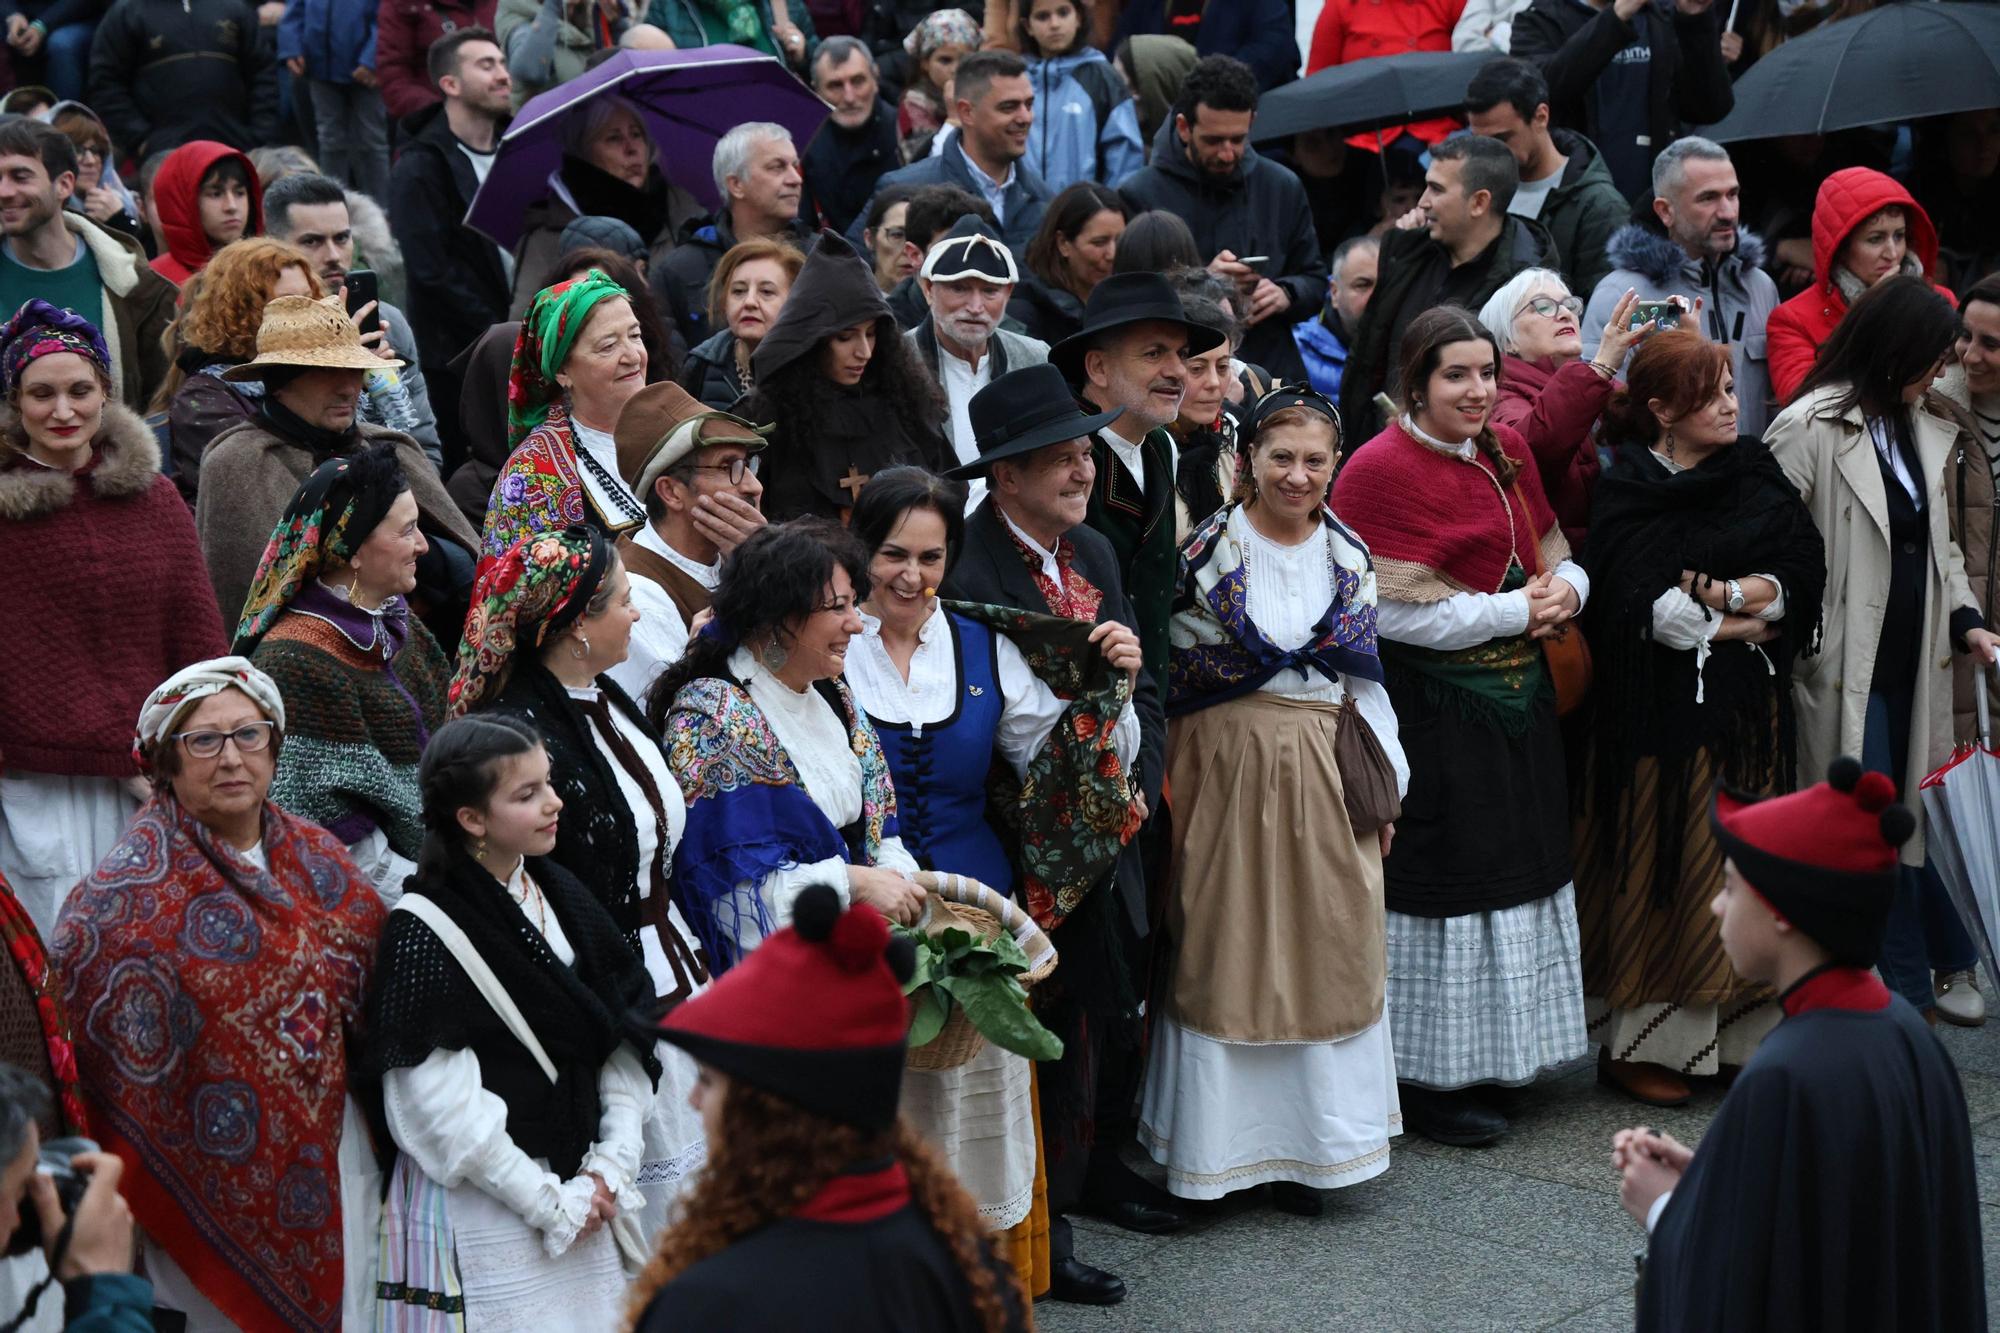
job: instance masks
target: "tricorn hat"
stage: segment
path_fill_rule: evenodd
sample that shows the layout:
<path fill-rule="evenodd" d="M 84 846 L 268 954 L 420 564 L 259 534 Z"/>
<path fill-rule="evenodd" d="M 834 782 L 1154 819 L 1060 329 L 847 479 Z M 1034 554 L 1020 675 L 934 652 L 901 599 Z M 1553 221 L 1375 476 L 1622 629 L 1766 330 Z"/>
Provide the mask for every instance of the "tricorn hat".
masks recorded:
<path fill-rule="evenodd" d="M 933 242 L 919 272 L 921 278 L 934 282 L 951 282 L 976 278 L 1002 287 L 1019 282 L 1019 270 L 1013 255 L 998 233 L 975 214 L 967 214 L 960 217 L 950 230 Z"/>
<path fill-rule="evenodd" d="M 984 476 L 994 462 L 1023 455 L 1050 445 L 1089 436 L 1122 415 L 1122 408 L 1092 415 L 1083 413 L 1061 372 L 1049 364 L 1035 364 L 1011 371 L 979 390 L 969 402 L 969 417 L 980 456 L 946 474 L 959 479 Z"/>
<path fill-rule="evenodd" d="M 1084 355 L 1107 332 L 1143 322 L 1158 321 L 1182 324 L 1187 330 L 1189 352 L 1197 355 L 1215 348 L 1225 340 L 1223 331 L 1193 322 L 1187 315 L 1172 284 L 1162 274 L 1147 272 L 1114 274 L 1098 283 L 1088 299 L 1081 328 L 1051 348 L 1048 359 L 1074 384 L 1081 381 Z"/>
<path fill-rule="evenodd" d="M 256 356 L 249 362 L 224 372 L 220 378 L 235 382 L 263 379 L 271 368 L 376 370 L 404 366 L 402 360 L 380 358 L 361 344 L 359 330 L 346 313 L 339 295 L 317 300 L 307 296 L 276 296 L 266 304 L 256 343 Z"/>
<path fill-rule="evenodd" d="M 710 408 L 670 381 L 651 385 L 637 392 L 622 409 L 614 434 L 618 471 L 635 494 L 643 498 L 660 476 L 700 448 L 711 445 L 738 444 L 754 454 L 764 449 L 771 426 L 757 426 L 735 415 Z"/>

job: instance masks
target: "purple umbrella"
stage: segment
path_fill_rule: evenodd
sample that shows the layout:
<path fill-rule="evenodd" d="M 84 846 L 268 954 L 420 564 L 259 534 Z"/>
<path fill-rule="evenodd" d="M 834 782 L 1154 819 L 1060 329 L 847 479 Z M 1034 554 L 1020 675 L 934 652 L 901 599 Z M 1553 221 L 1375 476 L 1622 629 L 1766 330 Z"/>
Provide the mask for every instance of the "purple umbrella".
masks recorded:
<path fill-rule="evenodd" d="M 509 250 L 520 239 L 524 211 L 546 195 L 548 178 L 561 163 L 563 127 L 571 111 L 600 96 L 618 96 L 635 107 L 656 147 L 663 175 L 712 209 L 721 203 L 710 171 L 713 151 L 722 135 L 743 121 L 772 121 L 786 127 L 802 150 L 831 111 L 827 104 L 776 59 L 740 45 L 720 44 L 682 51 L 621 51 L 594 69 L 530 99 L 516 115 L 501 142 L 495 162 L 469 208 L 464 222 Z"/>

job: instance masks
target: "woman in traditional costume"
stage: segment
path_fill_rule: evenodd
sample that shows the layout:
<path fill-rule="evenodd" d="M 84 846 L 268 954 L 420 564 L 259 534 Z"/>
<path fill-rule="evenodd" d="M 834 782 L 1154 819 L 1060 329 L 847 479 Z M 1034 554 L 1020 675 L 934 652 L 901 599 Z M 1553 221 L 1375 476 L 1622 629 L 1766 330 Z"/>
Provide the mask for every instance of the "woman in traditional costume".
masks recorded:
<path fill-rule="evenodd" d="M 1643 342 L 1605 419 L 1618 453 L 1597 484 L 1587 553 L 1598 592 L 1584 621 L 1593 650 L 1596 684 L 1584 727 L 1588 756 L 1581 780 L 1584 816 L 1576 824 L 1577 897 L 1587 1006 L 1601 1080 L 1650 1105 L 1678 1105 L 1692 1095 L 1686 1078 L 1742 1065 L 1781 1015 L 1767 989 L 1738 977 L 1724 954 L 1710 903 L 1722 885 L 1723 859 L 1710 820 L 1710 795 L 1720 783 L 1733 791 L 1775 795 L 1793 787 L 1796 727 L 1791 688 L 1792 662 L 1813 647 L 1826 573 L 1819 529 L 1767 448 L 1755 438 L 1738 439 L 1729 350 L 1690 331 L 1668 331 Z"/>
<path fill-rule="evenodd" d="M 898 836 L 894 791 L 882 747 L 871 724 L 840 678 L 850 640 L 863 629 L 858 609 L 870 586 L 866 553 L 844 528 L 811 518 L 761 528 L 725 560 L 712 604 L 714 617 L 649 693 L 649 714 L 665 737 L 668 759 L 687 801 L 687 832 L 674 851 L 677 889 L 717 973 L 738 961 L 790 916 L 793 900 L 810 884 L 832 884 L 844 902 L 863 901 L 905 925 L 918 919 L 925 896 L 910 877 L 919 867 Z"/>
<path fill-rule="evenodd" d="M 428 549 L 415 500 L 393 445 L 380 441 L 349 457 L 331 459 L 314 470 L 294 495 L 267 546 L 236 632 L 236 649 L 276 680 L 293 718 L 290 742 L 278 757 L 273 800 L 335 833 L 389 902 L 412 870 L 422 839 L 417 771 L 429 734 L 443 722 L 449 667 L 432 633 L 410 613 L 407 596 L 416 586 L 418 558 Z"/>
<path fill-rule="evenodd" d="M 708 976 L 671 889 L 673 857 L 687 821 L 682 793 L 640 708 L 606 673 L 626 657 L 638 613 L 631 603 L 629 575 L 604 534 L 580 525 L 556 534 L 525 539 L 489 568 L 477 587 L 449 696 L 452 713 L 507 713 L 529 723 L 541 737 L 552 764 L 551 780 L 566 809 L 549 858 L 591 891 L 647 967 L 657 1004 L 669 1008 L 704 988 Z M 648 1242 L 665 1222 L 667 1207 L 705 1154 L 700 1122 L 687 1103 L 696 1070 L 684 1053 L 662 1049 L 660 1087 L 649 1116 L 639 1184 L 648 1201 L 643 1224 Z"/>
<path fill-rule="evenodd" d="M 349 1057 L 384 921 L 383 905 L 334 835 L 266 799 L 286 737 L 287 708 L 275 681 L 238 656 L 190 665 L 154 690 L 140 712 L 134 749 L 156 789 L 126 834 L 66 902 L 52 944 L 93 1133 L 125 1166 L 121 1190 L 143 1232 L 141 1260 L 161 1309 L 185 1315 L 190 1330 L 288 1333 L 366 1327 L 372 1305 L 379 1179 L 364 1119 L 349 1095 Z"/>
<path fill-rule="evenodd" d="M 1464 310 L 1440 306 L 1415 317 L 1405 338 L 1399 391 L 1403 415 L 1348 458 L 1334 489 L 1335 507 L 1365 542 L 1376 571 L 1381 659 L 1410 775 L 1392 855 L 1384 863 L 1387 928 L 1387 1001 L 1403 1110 L 1409 1126 L 1442 1143 L 1488 1143 L 1506 1131 L 1506 1117 L 1472 1091 L 1479 1085 L 1519 1086 L 1586 1050 L 1566 779 L 1553 687 L 1540 640 L 1563 631 L 1588 596 L 1589 578 L 1573 561 L 1522 437 L 1489 421 L 1496 398 L 1499 355 L 1493 336 Z"/>
<path fill-rule="evenodd" d="M 1167 910 L 1176 944 L 1164 1012 L 1156 1023 L 1139 1131 L 1177 1196 L 1209 1200 L 1268 1182 L 1277 1207 L 1311 1216 L 1322 1210 L 1318 1190 L 1346 1186 L 1382 1173 L 1400 1120 L 1384 991 L 1382 859 L 1394 834 L 1395 802 L 1409 781 L 1376 647 L 1375 583 L 1366 548 L 1325 506 L 1340 452 L 1338 409 L 1311 388 L 1290 385 L 1267 394 L 1249 415 L 1246 495 L 1201 523 L 1182 549 L 1180 586 L 1171 627 L 1169 783 L 1175 795 L 1176 875 Z M 1349 771 L 1364 749 L 1374 764 L 1368 772 Z"/>
<path fill-rule="evenodd" d="M 388 1132 L 400 1154 L 384 1201 L 377 1326 L 395 1330 L 602 1329 L 616 1321 L 628 1263 L 644 1255 L 635 1220 L 645 1201 L 636 1189 L 644 1121 L 660 1066 L 625 1035 L 626 1018 L 652 999 L 646 972 L 596 898 L 551 858 L 564 805 L 551 783 L 551 760 L 533 727 L 507 715 L 479 715 L 450 721 L 426 749 L 421 776 L 426 836 L 420 865 L 385 929 L 369 1006 L 368 1069 L 381 1080 Z"/>
<path fill-rule="evenodd" d="M 648 359 L 640 322 L 623 287 L 596 269 L 541 290 L 527 311 L 517 338 L 507 390 L 507 437 L 510 453 L 495 482 L 486 511 L 482 541 L 481 573 L 525 537 L 556 533 L 573 524 L 586 523 L 615 537 L 645 522 L 644 508 L 620 478 L 614 435 L 621 409 L 647 382 Z"/>
<path fill-rule="evenodd" d="M 881 741 L 897 794 L 900 836 L 924 869 L 966 875 L 1007 896 L 1015 885 L 1020 818 L 999 829 L 988 818 L 989 770 L 1002 760 L 1031 807 L 1057 791 L 1082 794 L 1072 836 L 1063 839 L 1076 875 L 1093 881 L 1111 868 L 1122 848 L 1129 802 L 1122 778 L 1139 750 L 1140 732 L 1128 690 L 1141 662 L 1136 636 L 1123 626 L 1098 627 L 935 598 L 964 534 L 964 487 L 907 466 L 877 473 L 854 510 L 853 531 L 870 553 L 871 590 L 862 608 L 863 633 L 850 652 L 844 677 Z M 994 1230 L 1008 1233 L 1008 1253 L 1032 1294 L 1037 1257 L 1045 1290 L 1049 1259 L 1045 1202 L 1038 1229 L 1030 1215 L 1037 1162 L 1031 1066 L 1021 1057 L 989 1041 L 964 1066 L 911 1072 L 904 1081 L 903 1113 L 945 1155 Z M 1072 704 L 1049 684 L 1086 686 Z"/>

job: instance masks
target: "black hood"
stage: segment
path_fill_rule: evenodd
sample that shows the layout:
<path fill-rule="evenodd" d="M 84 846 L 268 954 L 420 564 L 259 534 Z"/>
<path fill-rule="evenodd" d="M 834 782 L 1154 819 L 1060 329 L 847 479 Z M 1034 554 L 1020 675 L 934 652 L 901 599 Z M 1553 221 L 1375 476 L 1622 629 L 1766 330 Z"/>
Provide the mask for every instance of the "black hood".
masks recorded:
<path fill-rule="evenodd" d="M 879 288 L 871 268 L 842 236 L 830 230 L 821 232 L 791 288 L 778 317 L 752 354 L 755 378 L 761 382 L 810 351 L 839 330 L 874 320 L 894 321 L 894 315 Z"/>
<path fill-rule="evenodd" d="M 1151 163 L 1165 174 L 1185 183 L 1196 192 L 1225 197 L 1243 189 L 1249 172 L 1261 156 L 1248 144 L 1229 176 L 1215 177 L 1203 171 L 1193 160 L 1177 132 L 1174 118 L 1169 116 L 1155 136 Z"/>

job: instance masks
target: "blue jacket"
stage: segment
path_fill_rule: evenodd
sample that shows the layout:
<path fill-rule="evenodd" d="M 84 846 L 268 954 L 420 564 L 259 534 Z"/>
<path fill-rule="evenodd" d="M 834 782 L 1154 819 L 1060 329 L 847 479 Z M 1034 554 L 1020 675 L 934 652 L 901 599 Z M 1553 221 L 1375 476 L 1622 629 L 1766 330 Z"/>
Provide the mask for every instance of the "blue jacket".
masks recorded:
<path fill-rule="evenodd" d="M 1076 54 L 1045 59 L 1026 59 L 1036 104 L 1025 157 L 1054 193 L 1080 181 L 1095 181 L 1114 188 L 1145 162 L 1135 102 L 1119 74 L 1101 52 L 1088 46 Z M 1108 113 L 1100 120 L 1100 105 Z"/>
<path fill-rule="evenodd" d="M 299 56 L 305 57 L 307 77 L 325 82 L 352 83 L 352 72 L 358 67 L 376 68 L 378 5 L 372 0 L 290 0 L 278 26 L 278 58 L 281 62 Z"/>
<path fill-rule="evenodd" d="M 149 1281 L 134 1275 L 108 1273 L 72 1279 L 63 1283 L 66 1333 L 149 1333 L 152 1328 L 153 1289 Z"/>
<path fill-rule="evenodd" d="M 1309 382 L 1313 388 L 1338 402 L 1341 380 L 1348 355 L 1347 346 L 1322 317 L 1304 321 L 1293 326 L 1292 331 L 1299 353 L 1305 365 Z"/>
<path fill-rule="evenodd" d="M 1019 261 L 1025 257 L 1029 243 L 1038 229 L 1053 193 L 1025 158 L 1014 164 L 1013 173 L 1003 192 L 1004 214 L 1001 227 L 1002 237 Z M 937 184 L 955 185 L 984 200 L 986 194 L 975 180 L 957 134 L 939 153 L 884 174 L 877 183 L 876 192 L 897 184 L 916 188 Z M 858 251 L 867 252 L 862 235 L 869 209 L 864 206 L 845 234 Z"/>
<path fill-rule="evenodd" d="M 1292 13 L 1285 0 L 1235 0 L 1228 4 L 1208 4 L 1202 15 L 1196 49 L 1199 56 L 1223 54 L 1242 60 L 1256 73 L 1261 87 L 1267 90 L 1297 77 L 1301 62 Z M 1120 15 L 1113 46 L 1134 34 L 1173 34 L 1165 19 L 1165 0 L 1129 0 Z"/>

